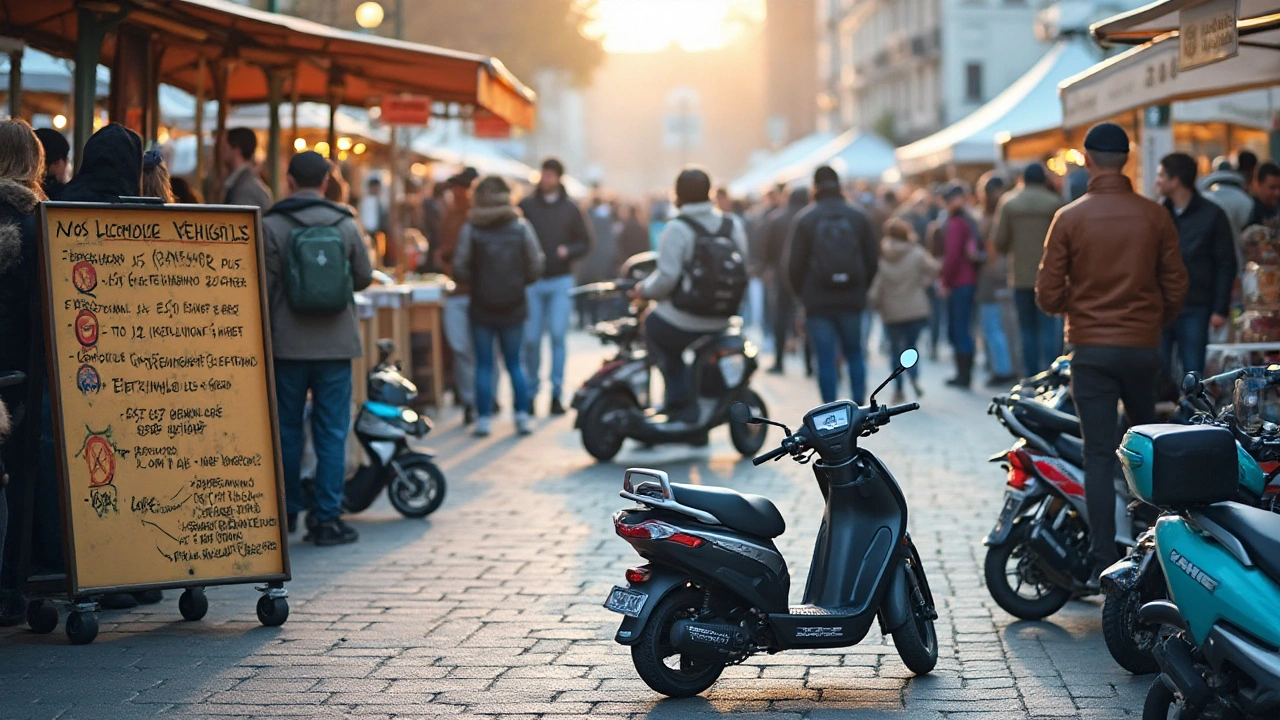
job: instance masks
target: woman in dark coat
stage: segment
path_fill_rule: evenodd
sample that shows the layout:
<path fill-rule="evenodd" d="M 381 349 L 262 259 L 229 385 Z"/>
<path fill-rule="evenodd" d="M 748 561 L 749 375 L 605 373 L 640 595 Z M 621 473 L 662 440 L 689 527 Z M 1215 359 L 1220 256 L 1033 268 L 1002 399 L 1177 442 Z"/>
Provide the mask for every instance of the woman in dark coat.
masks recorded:
<path fill-rule="evenodd" d="M 38 351 L 33 356 L 32 320 L 38 306 L 33 304 L 39 287 L 35 284 L 37 257 L 36 208 L 45 197 L 41 185 L 45 168 L 43 148 L 31 127 L 21 120 L 2 120 L 0 124 L 0 374 L 16 371 L 26 373 L 30 382 L 40 382 L 44 373 L 31 373 L 31 367 L 42 365 L 43 353 Z M 14 482 L 13 487 L 0 490 L 0 557 L 3 553 L 8 522 L 7 493 L 15 493 L 29 475 L 22 467 L 25 426 L 18 426 L 0 450 L 0 468 L 5 468 Z M 3 585 L 6 589 L 0 613 L 0 624 L 15 624 L 21 621 L 24 609 L 20 597 L 7 589 L 16 587 L 16 577 L 10 567 Z M 29 387 L 25 384 L 0 389 L 0 408 L 7 407 L 19 418 Z M 11 552 L 17 547 L 9 542 Z"/>

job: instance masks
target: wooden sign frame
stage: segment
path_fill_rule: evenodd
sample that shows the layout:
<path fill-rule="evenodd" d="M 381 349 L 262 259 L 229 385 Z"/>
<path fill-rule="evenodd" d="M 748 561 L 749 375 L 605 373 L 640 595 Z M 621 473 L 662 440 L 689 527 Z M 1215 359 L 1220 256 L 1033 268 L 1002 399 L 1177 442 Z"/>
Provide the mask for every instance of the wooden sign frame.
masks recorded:
<path fill-rule="evenodd" d="M 264 243 L 260 209 L 254 207 L 215 205 L 163 205 L 151 203 L 118 204 L 47 202 L 40 205 L 38 222 L 40 298 L 47 376 L 49 380 L 57 466 L 60 509 L 63 523 L 63 548 L 69 596 L 74 597 L 107 593 L 251 583 L 269 583 L 276 587 L 292 578 L 288 547 L 287 506 L 280 443 L 269 313 Z M 60 358 L 54 310 L 54 264 L 49 224 L 49 210 L 62 208 L 78 210 L 133 211 L 186 216 L 207 213 L 252 213 L 255 233 L 253 255 L 257 264 L 258 296 L 262 337 L 261 357 L 265 376 L 272 461 L 261 465 L 274 473 L 279 549 L 281 573 L 206 577 L 198 575 L 193 567 L 189 578 L 140 584 L 82 585 L 80 569 L 77 565 L 76 530 L 72 504 L 71 474 L 68 468 L 63 389 L 58 371 Z M 170 239 L 158 243 L 176 243 Z"/>

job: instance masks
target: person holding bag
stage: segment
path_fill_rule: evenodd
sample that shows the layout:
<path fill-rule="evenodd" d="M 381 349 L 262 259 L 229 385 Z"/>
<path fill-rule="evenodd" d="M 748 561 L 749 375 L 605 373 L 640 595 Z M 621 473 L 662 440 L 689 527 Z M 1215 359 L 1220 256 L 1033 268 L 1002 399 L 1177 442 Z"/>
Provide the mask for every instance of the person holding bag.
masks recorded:
<path fill-rule="evenodd" d="M 484 438 L 490 434 L 493 403 L 494 343 L 498 342 L 512 383 L 516 430 L 521 435 L 531 434 L 531 398 L 520 356 L 526 321 L 529 315 L 526 288 L 536 282 L 542 274 L 545 258 L 534 228 L 512 203 L 510 186 L 499 176 L 487 176 L 477 184 L 468 221 L 461 229 L 453 259 L 454 279 L 471 287 L 470 321 L 476 361 L 475 391 L 477 418 L 473 435 Z"/>

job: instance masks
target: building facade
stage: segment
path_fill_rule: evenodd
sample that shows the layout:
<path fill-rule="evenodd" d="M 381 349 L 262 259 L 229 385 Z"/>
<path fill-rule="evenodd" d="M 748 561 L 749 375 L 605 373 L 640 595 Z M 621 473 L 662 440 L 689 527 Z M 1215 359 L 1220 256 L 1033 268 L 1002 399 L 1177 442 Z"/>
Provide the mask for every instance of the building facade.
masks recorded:
<path fill-rule="evenodd" d="M 828 96 L 826 122 L 838 129 L 854 127 L 870 130 L 900 144 L 917 140 L 965 117 L 1014 82 L 1039 60 L 1048 47 L 1034 32 L 1035 16 L 1041 5 L 1035 0 L 820 0 L 816 21 L 824 36 L 819 45 L 819 80 Z"/>

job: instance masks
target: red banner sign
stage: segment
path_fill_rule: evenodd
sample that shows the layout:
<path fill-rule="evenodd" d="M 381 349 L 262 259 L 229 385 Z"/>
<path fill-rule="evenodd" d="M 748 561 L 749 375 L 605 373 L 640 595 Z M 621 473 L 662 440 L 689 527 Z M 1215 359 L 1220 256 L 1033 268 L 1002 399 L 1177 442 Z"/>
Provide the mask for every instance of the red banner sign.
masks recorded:
<path fill-rule="evenodd" d="M 431 99 L 427 97 L 415 96 L 386 97 L 381 104 L 380 122 L 385 125 L 396 126 L 425 127 L 428 123 L 431 115 Z"/>
<path fill-rule="evenodd" d="M 506 139 L 510 137 L 512 128 L 511 124 L 500 117 L 486 115 L 484 116 L 476 116 L 473 120 L 474 124 L 473 133 L 476 138 L 487 139 Z"/>

